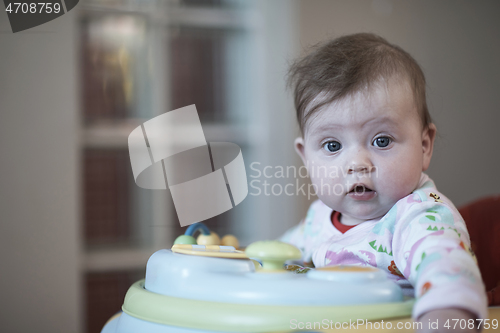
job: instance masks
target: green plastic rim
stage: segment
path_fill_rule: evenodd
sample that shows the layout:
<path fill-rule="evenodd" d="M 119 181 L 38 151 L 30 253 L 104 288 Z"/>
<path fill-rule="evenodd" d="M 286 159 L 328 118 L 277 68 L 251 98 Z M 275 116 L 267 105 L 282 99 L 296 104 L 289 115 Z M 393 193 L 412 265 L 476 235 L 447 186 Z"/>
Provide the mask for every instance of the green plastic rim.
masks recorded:
<path fill-rule="evenodd" d="M 414 299 L 401 302 L 350 306 L 281 306 L 225 303 L 186 299 L 167 296 L 147 291 L 144 287 L 144 280 L 140 280 L 131 286 L 126 295 L 122 310 L 129 315 L 143 320 L 161 324 L 196 329 L 201 329 L 217 331 L 248 332 L 290 331 L 291 323 L 295 320 L 299 322 L 321 322 L 325 319 L 334 323 L 360 319 L 369 320 L 392 319 L 411 316 Z"/>

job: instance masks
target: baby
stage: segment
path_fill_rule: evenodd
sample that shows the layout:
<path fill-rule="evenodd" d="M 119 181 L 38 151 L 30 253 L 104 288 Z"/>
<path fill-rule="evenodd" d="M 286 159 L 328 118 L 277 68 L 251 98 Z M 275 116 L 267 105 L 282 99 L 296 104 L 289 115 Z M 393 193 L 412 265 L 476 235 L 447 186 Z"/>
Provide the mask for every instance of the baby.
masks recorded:
<path fill-rule="evenodd" d="M 413 319 L 423 322 L 423 331 L 429 330 L 428 323 L 439 319 L 440 329 L 450 332 L 444 325 L 448 318 L 453 332 L 453 319 L 466 319 L 468 329 L 475 330 L 479 319 L 487 317 L 487 301 L 481 276 L 470 248 L 470 242 L 465 223 L 452 203 L 437 190 L 432 180 L 424 173 L 431 161 L 436 130 L 428 111 L 426 103 L 424 75 L 416 61 L 402 49 L 373 34 L 355 34 L 339 38 L 322 45 L 290 68 L 289 83 L 294 89 L 296 111 L 302 134 L 295 142 L 295 147 L 307 168 L 313 185 L 316 189 L 319 199 L 310 206 L 306 218 L 297 226 L 287 232 L 281 239 L 301 248 L 304 262 L 312 263 L 316 267 L 340 264 L 368 265 L 380 268 L 409 295 L 418 298 L 413 311 Z"/>

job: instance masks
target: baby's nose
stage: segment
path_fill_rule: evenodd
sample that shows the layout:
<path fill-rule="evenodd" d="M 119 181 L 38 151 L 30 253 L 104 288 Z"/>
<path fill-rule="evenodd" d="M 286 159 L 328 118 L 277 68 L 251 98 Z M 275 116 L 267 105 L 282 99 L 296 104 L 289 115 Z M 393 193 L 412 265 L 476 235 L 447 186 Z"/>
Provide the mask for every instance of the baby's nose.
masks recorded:
<path fill-rule="evenodd" d="M 358 151 L 352 158 L 348 168 L 348 172 L 351 173 L 368 173 L 374 171 L 375 167 L 372 163 L 368 153 L 362 151 Z"/>
<path fill-rule="evenodd" d="M 366 172 L 370 172 L 373 167 L 372 166 L 364 165 L 351 165 L 348 170 L 350 174 L 351 173 L 357 173 Z"/>

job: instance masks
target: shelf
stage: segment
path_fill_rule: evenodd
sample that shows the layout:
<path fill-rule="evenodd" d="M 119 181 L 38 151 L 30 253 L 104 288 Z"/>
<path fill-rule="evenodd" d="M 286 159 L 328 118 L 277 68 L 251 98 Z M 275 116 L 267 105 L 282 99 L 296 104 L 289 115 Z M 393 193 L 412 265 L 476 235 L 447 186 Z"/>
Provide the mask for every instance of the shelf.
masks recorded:
<path fill-rule="evenodd" d="M 184 7 L 160 2 L 151 4 L 147 6 L 132 3 L 127 5 L 123 4 L 117 6 L 94 3 L 90 2 L 82 5 L 81 12 L 81 16 L 94 17 L 97 15 L 114 15 L 118 14 L 125 15 L 137 15 L 142 16 L 153 22 L 156 22 L 170 26 L 181 26 L 200 27 L 220 29 L 246 29 L 250 30 L 257 29 L 261 24 L 262 19 L 257 12 L 249 7 L 241 8 L 230 8 Z"/>
<path fill-rule="evenodd" d="M 82 270 L 88 272 L 100 272 L 109 271 L 128 270 L 145 268 L 147 262 L 149 258 L 154 252 L 153 250 L 139 249 L 111 249 L 107 250 L 95 250 L 86 252 L 83 256 L 83 265 Z"/>
<path fill-rule="evenodd" d="M 198 8 L 187 8 L 175 7 L 169 10 L 168 20 L 170 25 L 182 25 L 186 26 L 228 29 L 246 29 L 250 30 L 255 29 L 260 25 L 260 19 L 257 13 L 248 10 L 226 9 Z"/>
<path fill-rule="evenodd" d="M 141 125 L 146 120 L 120 120 L 122 121 L 105 122 L 84 127 L 81 131 L 80 137 L 81 146 L 85 148 L 118 149 L 126 149 L 128 146 L 128 136 L 136 127 Z M 203 130 L 207 141 L 211 141 L 232 142 L 236 144 L 243 145 L 249 142 L 249 130 L 247 126 L 233 125 L 209 124 L 211 125 L 203 125 Z M 189 129 L 183 128 L 176 128 L 175 131 L 180 131 L 183 133 L 189 132 Z"/>

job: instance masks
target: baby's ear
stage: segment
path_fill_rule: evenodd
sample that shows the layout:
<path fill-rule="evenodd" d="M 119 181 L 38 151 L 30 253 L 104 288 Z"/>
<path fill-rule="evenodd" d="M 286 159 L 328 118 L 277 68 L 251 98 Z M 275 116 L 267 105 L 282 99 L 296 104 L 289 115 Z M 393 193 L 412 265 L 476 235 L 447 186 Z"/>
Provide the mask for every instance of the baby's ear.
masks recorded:
<path fill-rule="evenodd" d="M 306 160 L 304 151 L 305 149 L 305 145 L 304 141 L 302 137 L 297 137 L 294 142 L 295 148 L 296 151 L 302 160 L 304 164 L 305 166 L 306 164 Z"/>
<path fill-rule="evenodd" d="M 428 169 L 432 157 L 434 141 L 437 133 L 437 129 L 435 125 L 432 123 L 428 125 L 428 126 L 422 133 L 422 138 L 423 160 L 423 164 L 422 171 L 424 171 Z"/>

